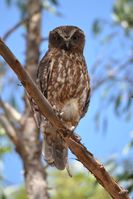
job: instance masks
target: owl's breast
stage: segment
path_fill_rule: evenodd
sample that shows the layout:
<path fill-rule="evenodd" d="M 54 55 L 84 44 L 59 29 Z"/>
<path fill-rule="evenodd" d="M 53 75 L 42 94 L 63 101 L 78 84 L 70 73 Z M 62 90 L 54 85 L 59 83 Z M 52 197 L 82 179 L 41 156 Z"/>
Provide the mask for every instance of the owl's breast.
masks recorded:
<path fill-rule="evenodd" d="M 48 88 L 48 99 L 51 103 L 52 105 L 56 105 L 61 106 L 65 104 L 66 101 L 67 103 L 69 99 L 78 99 L 79 104 L 81 104 L 81 106 L 84 106 L 86 101 L 89 83 L 88 82 L 88 75 L 83 57 L 76 54 L 67 54 L 63 53 L 61 56 L 57 56 L 52 63 L 51 69 L 52 71 L 49 79 Z"/>

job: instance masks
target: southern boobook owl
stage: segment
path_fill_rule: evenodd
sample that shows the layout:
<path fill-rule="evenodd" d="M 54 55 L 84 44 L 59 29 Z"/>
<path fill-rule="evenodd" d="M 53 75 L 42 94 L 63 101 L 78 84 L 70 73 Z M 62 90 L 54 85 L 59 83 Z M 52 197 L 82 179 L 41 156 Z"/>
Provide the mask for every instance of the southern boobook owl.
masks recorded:
<path fill-rule="evenodd" d="M 83 54 L 84 47 L 85 41 L 85 37 L 84 33 L 80 28 L 73 26 L 60 26 L 51 31 L 49 35 L 49 46 L 48 50 L 40 62 L 37 73 L 37 82 L 40 89 L 43 94 L 48 100 L 57 112 L 61 114 L 62 121 L 66 127 L 70 129 L 74 129 L 77 125 L 79 121 L 85 114 L 87 110 L 89 102 L 90 96 L 90 83 L 85 60 Z M 47 120 L 41 119 L 46 122 L 44 122 L 44 135 L 43 152 L 45 156 L 45 160 L 50 164 L 61 170 L 65 169 L 67 165 L 68 148 L 61 136 L 57 133 L 55 128 Z M 43 118 L 42 116 L 39 118 Z"/>

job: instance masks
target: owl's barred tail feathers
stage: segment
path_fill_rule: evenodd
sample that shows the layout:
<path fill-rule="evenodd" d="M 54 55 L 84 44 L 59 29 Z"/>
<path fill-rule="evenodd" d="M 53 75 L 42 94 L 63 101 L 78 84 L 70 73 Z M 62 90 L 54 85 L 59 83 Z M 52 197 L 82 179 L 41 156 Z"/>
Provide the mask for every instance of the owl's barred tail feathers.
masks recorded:
<path fill-rule="evenodd" d="M 68 148 L 66 144 L 59 134 L 54 132 L 53 133 L 52 135 L 52 133 L 48 133 L 46 132 L 45 131 L 44 136 L 43 151 L 45 160 L 47 161 L 49 165 L 54 166 L 58 169 L 60 170 L 64 170 L 67 166 L 68 152 Z M 55 135 L 53 137 L 53 134 Z"/>

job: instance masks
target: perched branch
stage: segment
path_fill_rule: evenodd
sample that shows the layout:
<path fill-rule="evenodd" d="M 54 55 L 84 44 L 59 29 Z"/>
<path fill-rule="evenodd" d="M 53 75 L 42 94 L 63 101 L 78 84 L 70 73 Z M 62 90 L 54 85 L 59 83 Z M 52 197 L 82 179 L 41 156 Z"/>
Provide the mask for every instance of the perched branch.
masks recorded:
<path fill-rule="evenodd" d="M 117 199 L 129 199 L 127 192 L 129 192 L 128 191 L 121 188 L 108 173 L 105 169 L 93 156 L 80 142 L 77 138 L 73 133 L 68 131 L 63 125 L 61 121 L 58 119 L 53 110 L 50 104 L 46 99 L 25 70 L 23 68 L 20 63 L 4 43 L 1 39 L 0 41 L 0 54 L 14 71 L 15 72 L 22 83 L 26 90 L 29 94 L 34 100 L 38 106 L 42 114 L 51 122 L 54 127 L 62 132 L 63 132 L 62 136 L 63 136 L 70 149 L 77 157 L 80 162 L 95 176 L 97 180 L 106 190 L 109 193 L 112 198 Z M 65 136 L 64 132 L 67 132 Z"/>

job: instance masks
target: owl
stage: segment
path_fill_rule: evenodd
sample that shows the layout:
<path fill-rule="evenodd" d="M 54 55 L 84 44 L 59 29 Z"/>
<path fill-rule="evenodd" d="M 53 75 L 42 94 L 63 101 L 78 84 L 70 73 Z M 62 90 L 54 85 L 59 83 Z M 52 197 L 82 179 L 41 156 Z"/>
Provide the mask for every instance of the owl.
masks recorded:
<path fill-rule="evenodd" d="M 40 62 L 37 72 L 37 83 L 40 89 L 43 94 L 48 100 L 53 107 L 55 111 L 59 113 L 64 126 L 71 130 L 74 130 L 80 120 L 85 114 L 88 108 L 90 96 L 90 82 L 85 60 L 83 53 L 85 42 L 85 37 L 84 32 L 80 28 L 73 26 L 60 26 L 51 31 L 49 35 L 49 43 L 48 50 Z M 46 118 L 45 121 L 42 115 L 38 121 L 40 125 L 43 121 L 44 132 L 44 136 L 43 151 L 45 159 L 49 165 L 54 165 L 57 169 L 62 170 L 67 167 L 68 157 L 68 147 L 61 136 L 54 127 L 50 123 Z"/>

